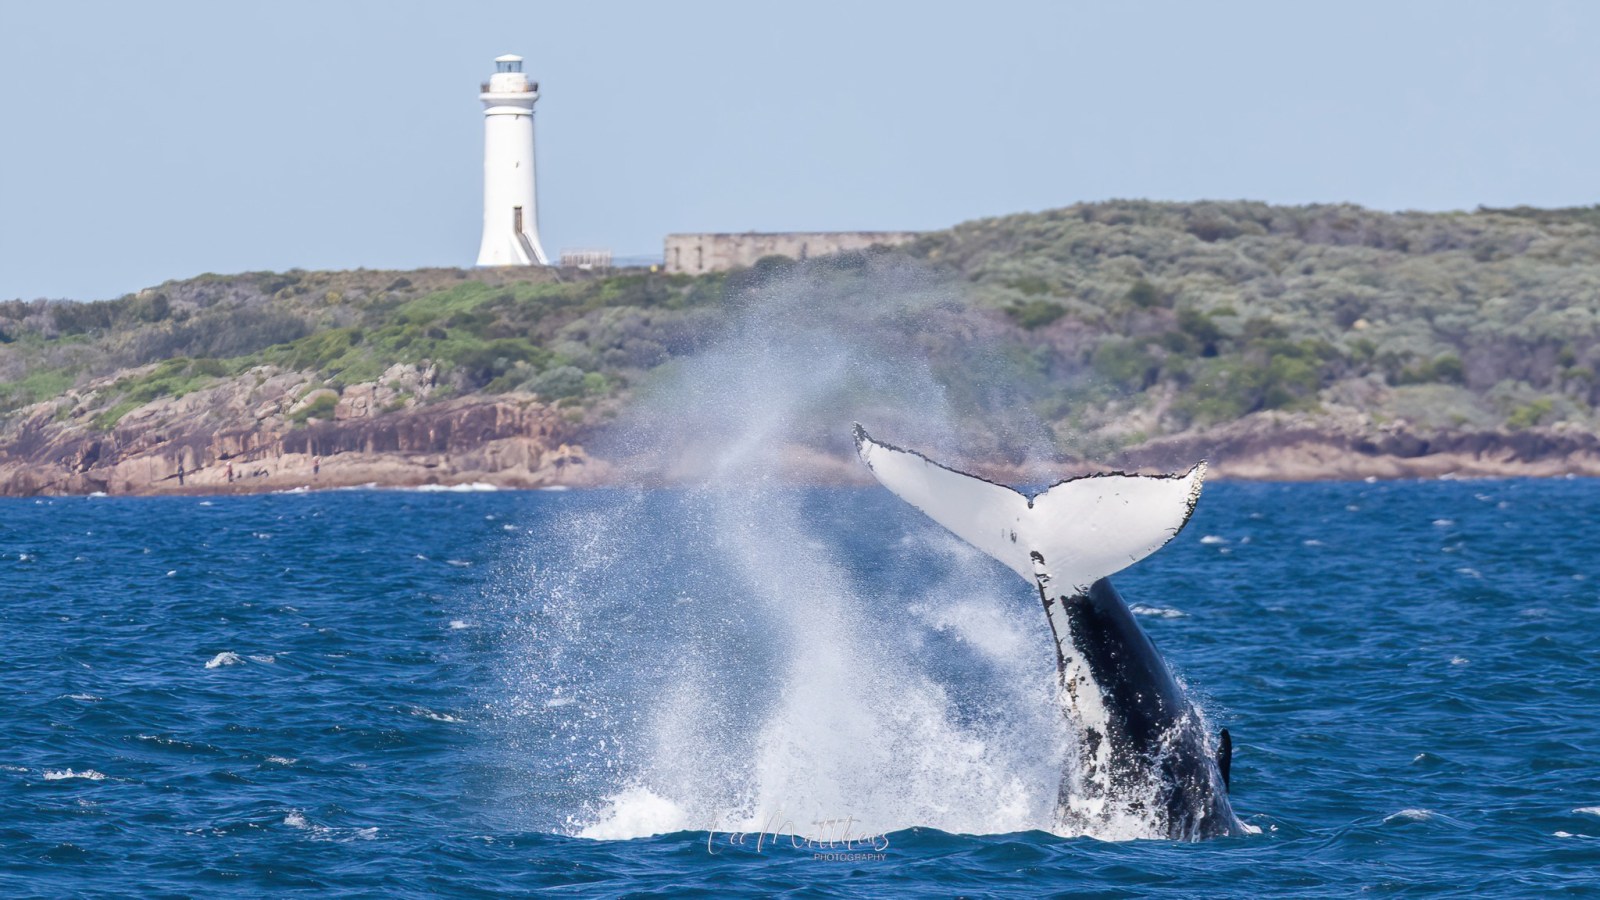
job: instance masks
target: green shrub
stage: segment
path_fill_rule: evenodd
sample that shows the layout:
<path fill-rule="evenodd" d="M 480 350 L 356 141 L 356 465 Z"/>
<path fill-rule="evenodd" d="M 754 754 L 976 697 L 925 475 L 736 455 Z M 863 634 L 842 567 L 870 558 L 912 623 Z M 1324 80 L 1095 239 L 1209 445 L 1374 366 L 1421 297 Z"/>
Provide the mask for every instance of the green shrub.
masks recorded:
<path fill-rule="evenodd" d="M 1506 421 L 1507 426 L 1514 430 L 1521 430 L 1531 428 L 1539 425 L 1553 412 L 1554 406 L 1553 402 L 1547 398 L 1540 398 L 1519 406 L 1510 413 Z"/>
<path fill-rule="evenodd" d="M 1151 355 L 1143 344 L 1133 341 L 1113 339 L 1101 343 L 1093 352 L 1091 363 L 1094 370 L 1112 384 L 1133 391 L 1142 391 L 1154 383 L 1160 372 L 1160 362 Z"/>
<path fill-rule="evenodd" d="M 1013 305 L 1006 310 L 1021 328 L 1031 330 L 1051 324 L 1063 316 L 1068 311 L 1061 303 L 1041 299 Z"/>
<path fill-rule="evenodd" d="M 331 393 L 326 393 L 320 395 L 308 405 L 290 415 L 289 419 L 296 424 L 302 425 L 311 419 L 327 420 L 332 419 L 339 400 L 337 396 Z"/>

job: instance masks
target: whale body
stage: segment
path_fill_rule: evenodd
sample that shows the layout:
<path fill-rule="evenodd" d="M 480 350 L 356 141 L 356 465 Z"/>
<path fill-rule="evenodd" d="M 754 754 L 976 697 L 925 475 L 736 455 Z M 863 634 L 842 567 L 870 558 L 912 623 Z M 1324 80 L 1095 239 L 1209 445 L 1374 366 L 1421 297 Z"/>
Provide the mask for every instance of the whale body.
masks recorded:
<path fill-rule="evenodd" d="M 1232 741 L 1225 729 L 1213 751 L 1205 722 L 1108 578 L 1171 541 L 1191 517 L 1203 483 L 1204 461 L 1185 473 L 1166 476 L 1094 475 L 1063 481 L 1033 496 L 941 465 L 918 453 L 875 441 L 858 424 L 854 432 L 858 454 L 880 483 L 951 532 L 1011 568 L 1036 588 L 1055 639 L 1060 702 L 1079 736 L 1076 758 L 1068 761 L 1057 800 L 1056 829 L 1062 833 L 1142 836 L 1191 841 L 1250 832 L 1234 813 L 1227 795 Z"/>

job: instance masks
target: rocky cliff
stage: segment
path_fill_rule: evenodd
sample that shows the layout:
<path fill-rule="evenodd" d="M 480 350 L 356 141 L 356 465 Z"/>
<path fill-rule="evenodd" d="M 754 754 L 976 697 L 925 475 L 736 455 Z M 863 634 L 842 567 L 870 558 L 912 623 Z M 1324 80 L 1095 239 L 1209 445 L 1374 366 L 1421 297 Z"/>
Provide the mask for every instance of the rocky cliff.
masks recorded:
<path fill-rule="evenodd" d="M 243 492 L 373 484 L 388 486 L 485 483 L 513 487 L 596 484 L 606 480 L 606 465 L 590 460 L 575 440 L 575 417 L 526 393 L 465 397 L 425 403 L 436 387 L 437 371 L 397 364 L 376 381 L 353 384 L 341 392 L 315 386 L 310 376 L 262 367 L 178 398 L 162 397 L 125 414 L 107 431 L 96 428 L 87 413 L 95 408 L 95 395 L 110 384 L 97 382 L 19 411 L 0 433 L 0 494 Z"/>

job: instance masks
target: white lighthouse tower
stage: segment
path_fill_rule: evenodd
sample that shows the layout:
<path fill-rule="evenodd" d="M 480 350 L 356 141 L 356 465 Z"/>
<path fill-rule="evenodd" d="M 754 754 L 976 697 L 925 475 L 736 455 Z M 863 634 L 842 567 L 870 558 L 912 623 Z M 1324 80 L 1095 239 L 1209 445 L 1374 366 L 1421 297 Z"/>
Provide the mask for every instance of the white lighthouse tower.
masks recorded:
<path fill-rule="evenodd" d="M 478 95 L 485 106 L 484 214 L 482 239 L 477 266 L 549 265 L 549 261 L 538 236 L 533 115 L 534 106 L 539 97 L 538 86 L 522 72 L 522 56 L 506 55 L 496 58 L 496 71 Z"/>

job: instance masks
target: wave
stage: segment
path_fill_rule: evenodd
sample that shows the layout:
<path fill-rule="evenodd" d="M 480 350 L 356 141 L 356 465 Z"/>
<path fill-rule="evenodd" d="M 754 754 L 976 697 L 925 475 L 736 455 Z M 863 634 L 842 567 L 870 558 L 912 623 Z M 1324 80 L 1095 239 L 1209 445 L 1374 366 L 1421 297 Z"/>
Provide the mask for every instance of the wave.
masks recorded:
<path fill-rule="evenodd" d="M 1137 615 L 1164 618 L 1175 618 L 1186 617 L 1187 613 L 1174 608 L 1140 605 L 1136 604 L 1130 607 L 1130 611 Z"/>
<path fill-rule="evenodd" d="M 243 658 L 237 654 L 231 651 L 224 651 L 217 654 L 204 664 L 206 669 L 213 669 L 225 666 L 241 664 L 244 662 Z"/>
<path fill-rule="evenodd" d="M 44 772 L 43 777 L 46 781 L 51 781 L 75 779 L 80 779 L 94 781 L 100 781 L 108 778 L 105 774 L 93 769 L 87 769 L 80 772 L 68 768 L 64 770 L 48 770 Z"/>

